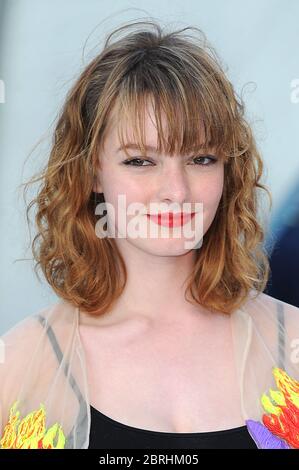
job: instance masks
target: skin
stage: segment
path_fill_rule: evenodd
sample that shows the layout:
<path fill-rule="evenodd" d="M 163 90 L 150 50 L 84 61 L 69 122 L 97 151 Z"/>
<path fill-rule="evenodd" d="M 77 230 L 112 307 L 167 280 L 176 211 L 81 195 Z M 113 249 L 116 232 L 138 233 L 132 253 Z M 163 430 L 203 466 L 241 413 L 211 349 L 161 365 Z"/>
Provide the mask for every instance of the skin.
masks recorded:
<path fill-rule="evenodd" d="M 116 152 L 120 145 L 117 133 L 117 126 L 113 126 L 106 139 L 103 155 L 101 157 L 101 169 L 94 187 L 95 191 L 104 193 L 105 201 L 110 203 L 115 208 L 116 218 L 116 233 L 118 233 L 118 210 L 117 198 L 119 194 L 126 194 L 126 207 L 133 202 L 141 202 L 150 213 L 150 203 L 167 204 L 176 203 L 181 209 L 184 203 L 191 203 L 193 208 L 195 202 L 203 203 L 203 235 L 207 232 L 215 216 L 223 192 L 224 170 L 224 163 L 219 158 L 214 164 L 206 166 L 211 161 L 207 158 L 202 158 L 195 163 L 194 156 L 183 157 L 179 154 L 172 157 L 149 152 L 148 157 L 150 161 L 145 160 L 143 168 L 124 165 L 124 161 L 128 159 L 124 151 Z M 184 298 L 184 283 L 194 263 L 195 249 L 185 249 L 186 237 L 174 238 L 172 230 L 167 238 L 129 238 L 115 238 L 116 243 L 125 261 L 128 272 L 128 282 L 113 314 L 116 318 L 117 311 L 121 311 L 122 319 L 141 312 L 154 321 L 173 321 L 174 317 L 181 318 L 181 311 L 193 309 Z M 153 121 L 152 109 L 149 105 L 146 121 L 146 144 L 157 147 L 157 131 Z M 129 150 L 130 157 L 140 157 L 138 150 Z M 128 141 L 134 141 L 128 127 Z M 133 216 L 128 216 L 128 225 Z M 108 312 L 111 319 L 113 312 Z"/>
<path fill-rule="evenodd" d="M 111 310 L 100 317 L 91 317 L 80 313 L 80 333 L 87 360 L 91 404 L 112 419 L 139 428 L 168 432 L 200 432 L 220 430 L 245 425 L 241 415 L 233 353 L 230 319 L 228 315 L 211 312 L 199 305 L 193 305 L 185 300 L 183 284 L 193 265 L 195 250 L 184 248 L 184 238 L 176 239 L 171 236 L 167 239 L 135 238 L 115 238 L 127 266 L 128 281 L 124 291 Z M 144 168 L 126 167 L 122 162 L 128 159 L 124 152 L 116 153 L 119 144 L 116 126 L 112 126 L 107 136 L 97 179 L 94 186 L 95 191 L 104 193 L 105 201 L 116 207 L 118 193 L 126 194 L 128 204 L 138 201 L 148 207 L 151 202 L 179 203 L 181 207 L 184 202 L 203 202 L 203 235 L 207 232 L 215 216 L 223 192 L 224 167 L 221 161 L 207 167 L 195 164 L 190 157 L 159 155 L 149 152 L 148 159 L 155 164 Z M 153 124 L 152 111 L 149 106 L 146 121 L 146 141 L 148 145 L 157 146 L 156 128 Z M 129 150 L 131 157 L 139 157 L 137 150 Z M 132 142 L 129 129 L 128 140 Z"/>

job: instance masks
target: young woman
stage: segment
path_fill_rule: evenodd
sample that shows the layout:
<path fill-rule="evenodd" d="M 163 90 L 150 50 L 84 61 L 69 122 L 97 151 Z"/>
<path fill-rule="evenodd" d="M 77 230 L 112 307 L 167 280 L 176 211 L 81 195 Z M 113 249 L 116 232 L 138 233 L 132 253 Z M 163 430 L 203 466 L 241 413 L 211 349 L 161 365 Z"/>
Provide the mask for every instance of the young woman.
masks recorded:
<path fill-rule="evenodd" d="M 56 126 L 51 153 L 43 173 L 31 182 L 42 181 L 38 194 L 27 209 L 36 205 L 37 234 L 32 246 L 36 262 L 60 301 L 24 319 L 3 336 L 0 370 L 0 448 L 299 448 L 299 309 L 262 293 L 269 275 L 268 261 L 262 247 L 264 229 L 257 215 L 261 191 L 269 192 L 261 182 L 263 164 L 250 127 L 244 116 L 244 107 L 225 74 L 215 52 L 201 35 L 191 35 L 197 28 L 168 32 L 153 22 L 141 22 L 120 28 L 108 37 L 103 49 L 84 70 L 68 94 Z"/>

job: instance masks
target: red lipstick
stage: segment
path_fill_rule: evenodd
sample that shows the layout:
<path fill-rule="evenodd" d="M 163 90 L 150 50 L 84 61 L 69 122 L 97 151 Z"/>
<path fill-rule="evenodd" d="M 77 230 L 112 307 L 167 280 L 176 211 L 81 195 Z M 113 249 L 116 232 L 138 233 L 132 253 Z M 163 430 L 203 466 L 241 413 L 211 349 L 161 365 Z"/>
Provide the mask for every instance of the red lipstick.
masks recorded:
<path fill-rule="evenodd" d="M 191 218 L 196 214 L 194 213 L 165 213 L 161 214 L 156 214 L 158 215 L 151 214 L 147 214 L 147 217 L 154 221 L 156 224 L 169 227 L 174 227 L 181 226 L 185 224 L 191 220 Z"/>

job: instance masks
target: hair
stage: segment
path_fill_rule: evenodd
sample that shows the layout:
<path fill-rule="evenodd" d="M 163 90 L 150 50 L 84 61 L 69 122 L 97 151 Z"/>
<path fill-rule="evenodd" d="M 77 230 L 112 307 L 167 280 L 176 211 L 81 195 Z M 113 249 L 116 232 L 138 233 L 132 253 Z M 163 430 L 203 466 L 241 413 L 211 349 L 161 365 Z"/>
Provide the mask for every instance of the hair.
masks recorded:
<path fill-rule="evenodd" d="M 154 21 L 139 21 L 119 27 L 107 36 L 103 48 L 83 70 L 68 93 L 57 119 L 48 161 L 39 176 L 31 179 L 25 184 L 25 192 L 33 182 L 41 181 L 37 195 L 27 206 L 26 214 L 28 223 L 31 207 L 36 206 L 35 223 L 38 231 L 31 244 L 36 273 L 39 266 L 50 285 L 58 296 L 91 314 L 98 315 L 109 310 L 123 291 L 127 280 L 126 266 L 113 238 L 98 238 L 94 230 L 97 220 L 94 209 L 97 202 L 105 202 L 104 195 L 93 191 L 104 140 L 113 114 L 127 119 L 132 125 L 136 141 L 144 154 L 144 117 L 149 97 L 154 104 L 158 141 L 158 151 L 186 154 L 211 144 L 224 163 L 224 189 L 214 220 L 205 234 L 202 246 L 197 250 L 195 263 L 186 283 L 185 298 L 193 304 L 225 313 L 231 313 L 243 304 L 251 290 L 264 291 L 269 275 L 269 262 L 263 247 L 264 231 L 258 219 L 258 189 L 266 190 L 272 206 L 271 194 L 260 181 L 263 173 L 263 164 L 250 126 L 245 118 L 243 98 L 238 97 L 226 75 L 217 54 L 201 30 L 192 26 L 169 32 Z M 166 116 L 167 129 L 162 128 L 161 112 Z M 204 141 L 200 135 L 199 128 L 204 130 Z M 200 33 L 198 38 L 187 31 Z M 120 139 L 123 146 L 124 141 L 122 133 Z"/>

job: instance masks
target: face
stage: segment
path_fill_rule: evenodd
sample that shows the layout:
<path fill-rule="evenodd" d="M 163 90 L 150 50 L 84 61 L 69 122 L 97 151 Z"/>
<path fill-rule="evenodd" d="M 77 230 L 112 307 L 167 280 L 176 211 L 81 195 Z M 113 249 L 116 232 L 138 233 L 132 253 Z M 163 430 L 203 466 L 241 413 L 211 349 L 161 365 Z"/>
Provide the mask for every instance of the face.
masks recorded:
<path fill-rule="evenodd" d="M 109 128 L 105 141 L 103 152 L 100 157 L 101 167 L 98 171 L 97 178 L 94 187 L 94 191 L 103 192 L 107 206 L 113 207 L 114 217 L 110 217 L 112 213 L 107 207 L 108 226 L 115 228 L 115 241 L 121 247 L 125 243 L 129 243 L 136 248 L 157 256 L 172 256 L 184 254 L 192 248 L 186 248 L 186 241 L 190 240 L 190 229 L 194 234 L 200 225 L 200 233 L 204 236 L 213 221 L 223 192 L 224 170 L 224 164 L 211 149 L 205 152 L 185 156 L 179 155 L 170 156 L 166 154 L 159 154 L 154 150 L 157 146 L 157 131 L 154 122 L 153 110 L 149 105 L 145 122 L 146 136 L 146 143 L 149 148 L 146 157 L 141 156 L 141 152 L 136 148 L 127 148 L 129 158 L 121 148 L 116 125 Z M 183 213 L 198 211 L 198 205 L 202 208 L 191 220 L 185 219 L 189 224 L 170 227 L 161 225 L 156 218 L 147 216 L 147 214 L 182 211 Z M 131 229 L 136 226 L 146 228 L 142 236 L 133 235 Z M 138 213 L 132 212 L 128 215 L 127 210 L 134 203 L 139 203 L 141 208 Z M 128 137 L 126 142 L 134 143 L 130 127 L 126 127 L 124 135 Z M 123 196 L 124 206 L 119 206 L 119 195 Z M 185 236 L 184 229 L 189 227 L 189 237 Z M 128 229 L 124 237 L 124 229 Z"/>

